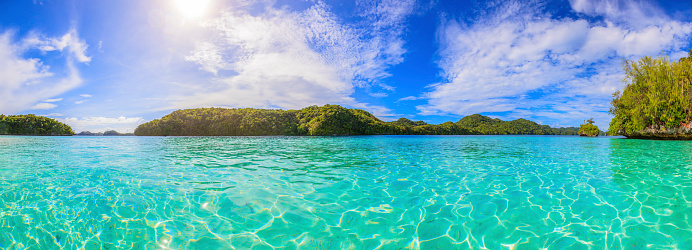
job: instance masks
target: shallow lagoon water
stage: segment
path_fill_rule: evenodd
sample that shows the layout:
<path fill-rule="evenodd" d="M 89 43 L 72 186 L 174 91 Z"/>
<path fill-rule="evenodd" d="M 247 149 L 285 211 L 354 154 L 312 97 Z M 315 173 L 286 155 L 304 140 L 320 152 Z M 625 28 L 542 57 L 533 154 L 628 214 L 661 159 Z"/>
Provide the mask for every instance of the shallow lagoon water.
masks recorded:
<path fill-rule="evenodd" d="M 54 137 L 0 136 L 0 249 L 46 248 L 129 249 L 224 249 L 504 249 L 588 249 L 619 248 L 692 249 L 692 141 L 656 141 L 560 136 L 378 136 L 356 137 Z"/>

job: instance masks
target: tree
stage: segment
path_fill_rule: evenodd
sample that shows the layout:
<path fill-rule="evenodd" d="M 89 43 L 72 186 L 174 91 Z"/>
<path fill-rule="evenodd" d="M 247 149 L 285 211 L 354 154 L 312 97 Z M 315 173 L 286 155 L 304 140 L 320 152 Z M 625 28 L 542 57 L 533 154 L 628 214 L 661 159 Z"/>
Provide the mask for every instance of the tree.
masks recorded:
<path fill-rule="evenodd" d="M 614 92 L 610 112 L 614 117 L 611 121 L 609 131 L 616 132 L 622 135 L 629 135 L 640 132 L 647 128 L 651 129 L 666 130 L 673 128 L 678 128 L 690 122 L 692 118 L 692 59 L 692 49 L 687 58 L 682 58 L 678 62 L 670 61 L 665 55 L 654 58 L 646 56 L 636 61 L 625 60 L 622 65 L 625 76 L 624 81 L 626 85 L 622 92 Z"/>

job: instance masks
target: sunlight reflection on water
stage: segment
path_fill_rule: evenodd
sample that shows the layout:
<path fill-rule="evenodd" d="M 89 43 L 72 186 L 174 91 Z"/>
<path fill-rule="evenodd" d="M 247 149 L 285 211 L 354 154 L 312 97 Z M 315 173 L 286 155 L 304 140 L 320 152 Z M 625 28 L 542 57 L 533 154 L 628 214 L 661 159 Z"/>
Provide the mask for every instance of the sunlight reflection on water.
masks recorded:
<path fill-rule="evenodd" d="M 692 248 L 692 154 L 692 142 L 635 140 L 549 136 L 379 136 L 357 137 L 42 137 L 0 136 L 0 249 L 33 247 L 100 248 L 264 248 L 341 249 L 404 248 L 439 249 L 520 247 L 529 249 L 579 247 L 612 248 L 635 248 L 651 246 L 683 249 Z"/>

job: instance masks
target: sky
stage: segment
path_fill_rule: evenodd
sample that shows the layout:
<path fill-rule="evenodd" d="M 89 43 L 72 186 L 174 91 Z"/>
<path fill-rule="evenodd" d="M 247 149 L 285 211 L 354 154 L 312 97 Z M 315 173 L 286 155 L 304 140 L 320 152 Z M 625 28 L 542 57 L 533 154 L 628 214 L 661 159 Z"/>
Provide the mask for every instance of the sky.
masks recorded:
<path fill-rule="evenodd" d="M 206 107 L 296 109 L 312 105 L 334 104 L 367 110 L 387 122 L 402 117 L 437 124 L 477 113 L 505 120 L 524 118 L 554 127 L 577 126 L 592 117 L 602 130 L 606 130 L 612 117 L 608 112 L 613 93 L 624 88 L 622 62 L 648 56 L 667 55 L 672 61 L 684 57 L 692 47 L 692 1 L 604 0 L 518 1 L 436 0 L 337 0 L 311 1 L 289 0 L 151 0 L 88 1 L 84 0 L 0 0 L 0 113 L 44 115 L 68 124 L 76 131 L 102 132 L 108 129 L 131 133 L 139 124 L 159 118 L 177 109 Z"/>

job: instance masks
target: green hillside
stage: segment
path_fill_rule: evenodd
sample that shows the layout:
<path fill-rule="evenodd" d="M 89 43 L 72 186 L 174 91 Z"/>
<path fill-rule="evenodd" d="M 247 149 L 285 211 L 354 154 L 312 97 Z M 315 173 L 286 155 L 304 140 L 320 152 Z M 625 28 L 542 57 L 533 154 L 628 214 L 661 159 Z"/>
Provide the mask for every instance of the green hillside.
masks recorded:
<path fill-rule="evenodd" d="M 135 135 L 144 136 L 254 136 L 277 135 L 364 135 L 385 134 L 408 135 L 499 135 L 515 134 L 540 135 L 577 135 L 577 128 L 551 128 L 546 125 L 540 125 L 534 122 L 522 119 L 511 121 L 503 121 L 476 114 L 462 119 L 455 123 L 447 122 L 440 124 L 428 124 L 422 121 L 414 121 L 404 118 L 391 122 L 384 122 L 366 111 L 358 109 L 349 109 L 336 105 L 309 106 L 299 110 L 280 110 L 247 108 L 241 109 L 211 108 L 203 108 L 180 110 L 175 111 L 161 118 L 140 125 L 135 131 Z"/>
<path fill-rule="evenodd" d="M 0 115 L 0 135 L 73 135 L 74 133 L 71 127 L 65 124 L 50 118 L 31 114 L 27 115 L 9 115 L 11 116 Z"/>
<path fill-rule="evenodd" d="M 552 128 L 547 125 L 540 125 L 532 121 L 521 119 L 510 121 L 505 121 L 495 118 L 495 119 L 477 114 L 474 114 L 460 119 L 456 124 L 470 129 L 480 134 L 489 135 L 506 135 L 513 134 L 536 135 L 576 135 L 578 130 L 576 127 L 558 128 Z"/>

